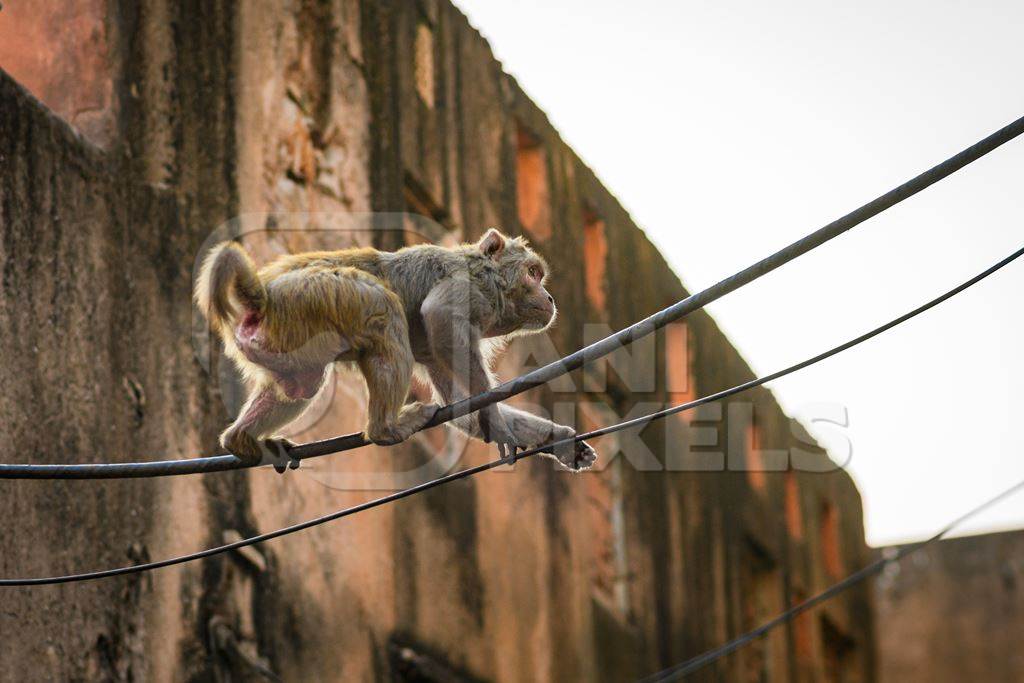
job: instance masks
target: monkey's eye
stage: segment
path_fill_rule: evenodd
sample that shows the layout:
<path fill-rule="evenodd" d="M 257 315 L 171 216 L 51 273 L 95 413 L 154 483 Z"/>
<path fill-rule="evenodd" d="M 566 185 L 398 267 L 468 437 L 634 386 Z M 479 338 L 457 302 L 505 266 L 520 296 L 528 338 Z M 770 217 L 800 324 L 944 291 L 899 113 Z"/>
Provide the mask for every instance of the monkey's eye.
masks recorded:
<path fill-rule="evenodd" d="M 533 279 L 539 281 L 542 279 L 544 274 L 543 269 L 536 265 L 534 265 L 529 267 L 529 276 Z"/>

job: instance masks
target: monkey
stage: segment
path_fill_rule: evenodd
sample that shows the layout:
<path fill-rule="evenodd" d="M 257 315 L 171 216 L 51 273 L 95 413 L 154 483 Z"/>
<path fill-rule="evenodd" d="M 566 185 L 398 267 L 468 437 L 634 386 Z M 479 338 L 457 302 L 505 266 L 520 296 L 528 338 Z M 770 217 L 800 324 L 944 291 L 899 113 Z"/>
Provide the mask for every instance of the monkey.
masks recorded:
<path fill-rule="evenodd" d="M 282 472 L 292 443 L 276 434 L 302 414 L 319 391 L 330 364 L 355 363 L 361 371 L 368 389 L 368 415 L 364 436 L 377 445 L 399 444 L 424 426 L 438 410 L 438 403 L 407 402 L 414 370 L 424 369 L 435 401 L 449 403 L 489 390 L 497 382 L 490 367 L 493 351 L 515 337 L 547 330 L 557 317 L 556 303 L 545 287 L 550 273 L 547 264 L 522 237 L 510 238 L 492 227 L 477 242 L 445 247 L 427 244 L 406 247 L 390 253 L 367 247 L 284 255 L 257 269 L 249 254 L 236 242 L 224 242 L 213 248 L 203 261 L 194 289 L 194 300 L 250 389 L 239 416 L 220 436 L 221 445 L 249 465 L 268 459 Z M 494 403 L 474 413 L 455 417 L 451 424 L 474 438 L 496 443 L 503 460 L 520 450 L 575 437 L 575 430 L 510 406 Z M 598 455 L 585 441 L 557 447 L 554 457 L 570 470 L 589 469 Z"/>

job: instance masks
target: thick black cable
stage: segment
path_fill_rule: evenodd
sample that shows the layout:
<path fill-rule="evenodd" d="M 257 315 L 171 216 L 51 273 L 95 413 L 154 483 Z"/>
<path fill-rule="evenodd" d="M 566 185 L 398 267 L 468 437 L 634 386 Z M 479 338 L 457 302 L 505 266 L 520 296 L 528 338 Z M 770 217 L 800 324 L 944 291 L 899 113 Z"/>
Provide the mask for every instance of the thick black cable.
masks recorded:
<path fill-rule="evenodd" d="M 761 378 L 646 416 L 577 435 L 573 438 L 553 442 L 521 453 L 509 459 L 499 459 L 463 470 L 348 508 L 284 528 L 201 551 L 168 559 L 112 569 L 61 576 L 17 579 L 0 579 L 0 586 L 19 586 L 42 585 L 76 582 L 142 572 L 201 559 L 287 535 L 405 498 L 449 482 L 469 477 L 479 473 L 571 443 L 601 436 L 636 426 L 736 394 L 811 365 L 863 342 L 933 307 L 982 280 L 1024 254 L 1024 247 L 960 285 L 910 312 L 863 335 L 812 358 Z"/>
<path fill-rule="evenodd" d="M 694 657 L 687 661 L 642 679 L 637 683 L 660 683 L 677 680 L 695 672 L 765 635 L 773 629 L 882 571 L 885 567 L 921 550 L 940 540 L 957 528 L 960 524 L 1024 488 L 1024 479 L 952 521 L 932 536 L 921 542 L 900 547 L 892 556 L 878 559 L 814 596 L 794 606 L 762 625 L 734 639 L 723 645 Z"/>
<path fill-rule="evenodd" d="M 1024 133 L 1024 116 L 993 134 L 892 190 L 758 262 L 698 293 L 690 296 L 647 318 L 559 360 L 495 387 L 488 391 L 441 408 L 423 428 L 430 428 L 532 389 L 579 368 L 695 311 L 776 269 L 928 187 Z M 255 466 L 244 464 L 232 454 L 200 458 L 126 463 L 73 464 L 0 464 L 0 479 L 94 479 L 168 476 L 242 469 Z M 297 461 L 361 447 L 369 443 L 360 432 L 296 446 L 290 453 Z"/>

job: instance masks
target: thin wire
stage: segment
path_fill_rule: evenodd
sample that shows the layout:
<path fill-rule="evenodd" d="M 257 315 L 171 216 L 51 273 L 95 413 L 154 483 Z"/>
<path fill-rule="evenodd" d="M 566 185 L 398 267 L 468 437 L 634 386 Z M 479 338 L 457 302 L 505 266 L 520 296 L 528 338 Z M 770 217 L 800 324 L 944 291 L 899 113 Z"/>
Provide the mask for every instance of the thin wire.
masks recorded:
<path fill-rule="evenodd" d="M 762 625 L 738 637 L 719 647 L 692 658 L 682 663 L 642 679 L 639 683 L 659 683 L 676 680 L 695 672 L 763 636 L 773 629 L 817 605 L 822 603 L 878 573 L 887 566 L 923 549 L 940 540 L 967 520 L 1024 488 L 1024 479 L 954 520 L 926 540 L 902 547 L 890 557 L 880 558 L 812 597 L 794 606 Z"/>
<path fill-rule="evenodd" d="M 570 355 L 482 393 L 441 408 L 423 429 L 434 427 L 544 384 L 652 333 L 656 330 L 693 312 L 820 246 L 896 204 L 914 195 L 1024 133 L 1024 116 L 927 171 L 745 269 L 634 324 Z M 151 477 L 203 473 L 241 469 L 258 465 L 246 465 L 232 454 L 199 458 L 126 463 L 63 464 L 0 464 L 0 479 L 90 479 Z M 308 443 L 292 448 L 290 454 L 296 461 L 357 448 L 370 444 L 360 432 Z"/>
<path fill-rule="evenodd" d="M 960 285 L 910 312 L 863 335 L 812 358 L 765 377 L 639 418 L 623 422 L 525 451 L 508 459 L 500 459 L 469 468 L 332 513 L 273 531 L 201 551 L 168 559 L 105 570 L 60 576 L 32 578 L 0 579 L 0 586 L 21 586 L 69 583 L 143 572 L 201 559 L 284 536 L 399 500 L 453 481 L 470 477 L 482 472 L 564 445 L 605 435 L 639 425 L 730 396 L 766 382 L 771 378 L 778 378 L 818 362 L 869 339 L 933 307 L 982 280 L 1024 254 L 1022 248 Z"/>

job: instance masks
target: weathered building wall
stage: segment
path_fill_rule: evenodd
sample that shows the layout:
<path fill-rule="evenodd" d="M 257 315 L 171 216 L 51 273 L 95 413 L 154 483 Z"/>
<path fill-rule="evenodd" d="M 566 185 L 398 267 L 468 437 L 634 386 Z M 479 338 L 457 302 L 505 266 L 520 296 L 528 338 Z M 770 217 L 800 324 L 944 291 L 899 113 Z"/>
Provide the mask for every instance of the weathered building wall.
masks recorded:
<path fill-rule="evenodd" d="M 897 565 L 891 565 L 875 582 L 876 623 L 880 636 L 878 646 L 879 680 L 887 682 L 926 680 L 938 683 L 968 681 L 1024 681 L 1024 654 L 1020 647 L 1020 634 L 1024 632 L 1024 530 L 944 540 L 920 551 Z M 894 547 L 880 549 L 882 553 L 897 551 Z"/>
<path fill-rule="evenodd" d="M 687 295 L 676 277 L 637 226 L 495 61 L 484 39 L 447 3 L 378 0 L 214 5 L 151 0 L 90 5 L 112 48 L 92 79 L 25 69 L 24 83 L 43 98 L 58 77 L 87 101 L 93 81 L 108 82 L 114 97 L 106 115 L 117 135 L 93 148 L 5 76 L 0 83 L 0 204 L 3 379 L 11 389 L 0 406 L 0 425 L 11 460 L 42 462 L 122 460 L 209 454 L 237 396 L 227 370 L 201 341 L 194 355 L 191 266 L 212 233 L 236 234 L 261 257 L 305 248 L 475 239 L 490 224 L 527 235 L 552 263 L 561 320 L 550 336 L 514 342 L 499 369 L 505 377 L 556 358 Z M 798 448 L 818 470 L 826 458 L 764 390 L 598 442 L 602 470 L 573 476 L 535 459 L 231 556 L 129 579 L 4 591 L 0 622 L 0 671 L 9 678 L 207 680 L 222 670 L 244 679 L 264 665 L 286 680 L 440 680 L 438 670 L 470 680 L 628 680 L 674 663 L 745 631 L 867 562 L 859 496 L 845 472 L 744 471 L 774 462 L 773 450 Z M 370 448 L 310 462 L 282 477 L 268 470 L 130 482 L 0 482 L 0 509 L 19 523 L 0 528 L 0 572 L 24 576 L 106 567 L 193 550 L 311 518 L 448 470 L 440 428 L 393 449 Z M 586 427 L 649 411 L 749 380 L 753 374 L 707 315 L 700 314 L 624 351 L 606 373 L 603 363 L 516 400 Z M 707 680 L 874 680 L 869 594 L 857 588 L 705 672 Z M 363 398 L 350 376 L 338 376 L 324 407 L 293 436 L 307 441 L 359 428 Z M 491 448 L 472 443 L 457 463 L 464 467 L 495 457 Z M 0 39 L 0 65 L 22 79 L 12 45 Z M 429 216 L 429 222 L 378 214 L 405 211 Z"/>
<path fill-rule="evenodd" d="M 0 376 L 6 389 L 0 405 L 0 426 L 6 462 L 93 462 L 208 452 L 222 419 L 211 408 L 210 388 L 186 342 L 192 314 L 189 300 L 191 261 L 211 216 L 234 213 L 233 189 L 224 171 L 205 175 L 201 188 L 178 177 L 172 190 L 138 182 L 127 147 L 142 136 L 138 130 L 107 154 L 78 136 L 0 71 L 0 261 L 3 273 L 0 291 Z M 224 563 L 170 569 L 161 575 L 47 588 L 4 591 L 0 601 L 0 679 L 7 681 L 80 680 L 179 680 L 206 668 L 206 623 L 215 608 L 216 578 Z M 220 527 L 237 527 L 244 501 L 232 491 L 246 483 L 243 477 L 204 480 L 145 480 L 110 482 L 0 482 L 0 506 L 12 521 L 0 530 L 0 571 L 6 576 L 39 576 L 121 565 L 177 554 L 222 541 Z M 231 46 L 207 40 L 192 23 L 183 27 L 178 40 L 204 52 L 203 72 L 183 65 L 170 126 L 181 127 L 176 149 L 191 168 L 227 168 L 228 129 L 218 125 L 230 119 L 223 57 Z M 83 73 L 82 88 L 103 80 Z M 0 42 L 15 51 L 18 43 Z M 200 96 L 200 83 L 211 89 Z"/>

